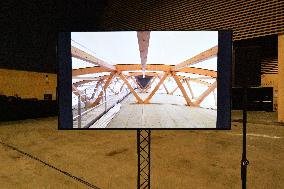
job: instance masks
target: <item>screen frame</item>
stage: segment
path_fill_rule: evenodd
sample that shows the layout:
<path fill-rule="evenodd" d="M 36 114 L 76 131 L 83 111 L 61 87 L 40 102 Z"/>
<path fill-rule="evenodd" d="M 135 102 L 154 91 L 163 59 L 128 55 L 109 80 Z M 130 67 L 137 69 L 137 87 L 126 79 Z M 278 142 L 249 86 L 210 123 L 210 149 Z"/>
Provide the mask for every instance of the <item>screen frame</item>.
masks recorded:
<path fill-rule="evenodd" d="M 218 31 L 218 42 L 217 65 L 217 115 L 216 128 L 144 128 L 142 129 L 161 130 L 231 130 L 231 102 L 232 80 L 232 54 L 233 50 L 232 41 L 232 30 L 211 30 L 214 31 Z M 72 67 L 71 44 L 71 32 L 58 32 L 57 54 L 58 66 L 58 75 L 57 79 L 58 87 L 58 105 L 59 109 L 58 126 L 58 130 L 137 130 L 143 128 L 73 128 L 72 105 Z"/>

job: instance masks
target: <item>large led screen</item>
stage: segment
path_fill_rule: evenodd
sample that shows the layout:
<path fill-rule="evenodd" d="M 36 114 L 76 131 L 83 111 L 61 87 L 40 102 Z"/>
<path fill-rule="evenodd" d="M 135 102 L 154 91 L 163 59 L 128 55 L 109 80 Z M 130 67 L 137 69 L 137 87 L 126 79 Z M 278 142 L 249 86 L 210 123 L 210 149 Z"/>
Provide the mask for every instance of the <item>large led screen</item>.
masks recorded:
<path fill-rule="evenodd" d="M 61 70 L 61 76 L 58 83 L 62 82 L 63 74 L 65 80 L 70 79 L 66 84 L 67 88 L 60 88 L 58 93 L 68 93 L 68 103 L 60 103 L 60 108 L 65 105 L 70 106 L 67 113 L 73 121 L 60 122 L 60 128 L 77 129 L 135 129 L 140 128 L 163 129 L 230 129 L 230 99 L 231 77 L 231 32 L 227 31 L 106 31 L 102 32 L 73 32 L 69 34 L 59 33 L 59 50 L 58 55 L 65 58 L 69 62 L 59 66 Z M 66 52 L 63 56 L 61 52 Z"/>

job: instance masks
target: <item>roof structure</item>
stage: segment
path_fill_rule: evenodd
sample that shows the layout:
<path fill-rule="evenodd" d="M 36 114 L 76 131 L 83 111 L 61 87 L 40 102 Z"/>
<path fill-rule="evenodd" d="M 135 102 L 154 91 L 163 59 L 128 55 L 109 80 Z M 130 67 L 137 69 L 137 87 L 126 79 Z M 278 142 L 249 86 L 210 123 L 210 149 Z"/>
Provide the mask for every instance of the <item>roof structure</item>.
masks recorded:
<path fill-rule="evenodd" d="M 139 50 L 140 56 L 140 63 L 125 64 L 123 63 L 113 63 L 93 55 L 96 54 L 90 50 L 83 50 L 83 48 L 79 48 L 72 45 L 71 49 L 72 57 L 83 62 L 88 66 L 81 68 L 76 68 L 72 69 L 73 93 L 78 96 L 82 91 L 77 88 L 84 86 L 88 86 L 91 82 L 94 89 L 94 94 L 90 97 L 81 98 L 87 107 L 94 107 L 100 102 L 104 90 L 111 90 L 114 94 L 118 94 L 122 89 L 127 87 L 136 98 L 137 103 L 142 104 L 151 103 L 151 99 L 160 88 L 163 87 L 167 94 L 172 94 L 179 88 L 188 106 L 199 106 L 208 95 L 216 89 L 217 85 L 216 79 L 217 77 L 217 70 L 205 69 L 206 66 L 195 66 L 201 64 L 216 64 L 216 62 L 205 61 L 216 57 L 218 52 L 218 46 L 216 45 L 201 52 L 180 62 L 174 62 L 171 64 L 156 64 L 148 63 L 149 50 L 149 44 L 151 44 L 151 32 L 143 32 L 137 31 L 137 38 Z M 192 83 L 207 87 L 202 93 L 196 97 L 195 92 L 191 86 Z M 147 98 L 143 100 L 139 95 L 137 91 L 144 93 L 148 92 L 150 87 L 153 89 L 149 94 Z M 169 90 L 167 86 L 172 83 L 176 83 L 176 88 L 172 91 Z M 115 84 L 120 83 L 120 89 L 114 88 Z M 154 86 L 155 81 L 156 81 L 156 85 Z M 100 90 L 98 86 L 101 86 Z"/>

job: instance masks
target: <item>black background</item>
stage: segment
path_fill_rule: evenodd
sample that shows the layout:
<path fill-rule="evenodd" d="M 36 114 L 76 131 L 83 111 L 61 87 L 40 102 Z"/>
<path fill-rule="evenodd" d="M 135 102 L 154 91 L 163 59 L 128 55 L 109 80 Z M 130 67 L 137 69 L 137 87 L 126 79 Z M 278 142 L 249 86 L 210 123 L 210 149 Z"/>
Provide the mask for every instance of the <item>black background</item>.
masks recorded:
<path fill-rule="evenodd" d="M 1 30 L 0 68 L 32 71 L 52 73 L 57 73 L 57 64 L 56 53 L 57 35 L 59 31 L 68 31 L 95 30 L 100 16 L 103 15 L 103 11 L 106 6 L 108 1 L 98 0 L 63 1 L 36 1 L 10 0 L 5 2 L 1 2 Z"/>

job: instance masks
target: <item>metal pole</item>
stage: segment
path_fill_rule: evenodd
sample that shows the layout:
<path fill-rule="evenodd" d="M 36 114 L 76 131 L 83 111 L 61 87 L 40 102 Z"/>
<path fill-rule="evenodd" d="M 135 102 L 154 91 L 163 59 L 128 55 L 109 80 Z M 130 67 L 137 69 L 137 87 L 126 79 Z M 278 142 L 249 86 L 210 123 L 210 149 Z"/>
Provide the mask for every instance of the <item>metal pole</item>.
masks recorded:
<path fill-rule="evenodd" d="M 246 156 L 246 135 L 247 117 L 247 88 L 246 84 L 243 88 L 243 93 L 244 91 L 243 98 L 243 148 L 241 164 L 241 173 L 242 185 L 242 189 L 246 189 L 247 170 L 247 166 L 249 163 Z"/>
<path fill-rule="evenodd" d="M 87 110 L 87 105 L 86 107 L 87 101 L 87 95 L 86 91 L 87 87 L 84 91 L 85 93 L 85 97 L 84 95 L 85 99 L 84 97 L 85 105 L 85 110 Z"/>
<path fill-rule="evenodd" d="M 81 96 L 79 93 L 78 100 L 78 116 L 79 114 L 78 121 L 78 128 L 81 128 Z"/>
<path fill-rule="evenodd" d="M 105 103 L 105 113 L 107 109 L 107 105 L 106 94 L 106 88 L 104 91 Z"/>

